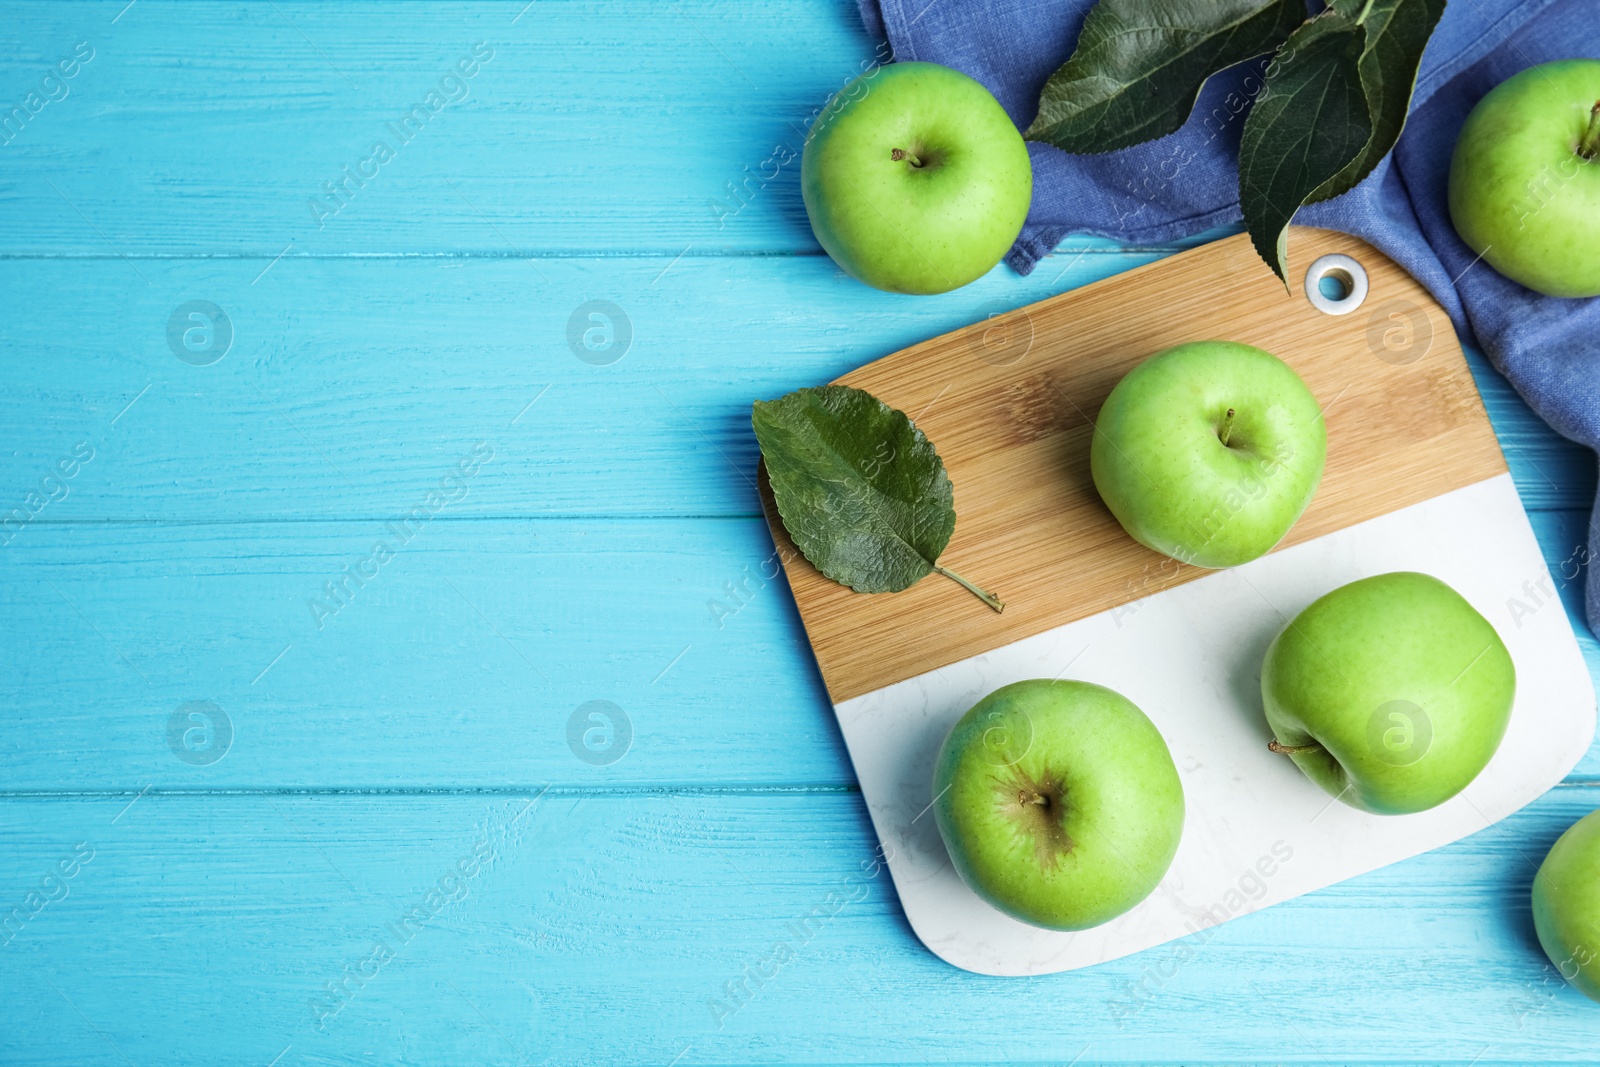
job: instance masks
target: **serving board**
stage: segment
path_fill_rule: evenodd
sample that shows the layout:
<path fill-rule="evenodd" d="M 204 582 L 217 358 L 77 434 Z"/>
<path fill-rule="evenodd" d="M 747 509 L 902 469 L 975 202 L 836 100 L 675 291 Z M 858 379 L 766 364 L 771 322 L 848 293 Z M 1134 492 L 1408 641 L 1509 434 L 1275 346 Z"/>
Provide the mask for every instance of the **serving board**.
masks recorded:
<path fill-rule="evenodd" d="M 1180 938 L 1202 942 L 1213 925 L 1428 850 L 1490 826 L 1558 783 L 1587 749 L 1595 729 L 1595 692 L 1564 611 L 1549 595 L 1532 611 L 1528 589 L 1554 589 L 1448 317 L 1421 286 L 1374 249 L 1347 235 L 1295 227 L 1289 291 L 1267 269 L 1241 234 L 987 320 L 887 356 L 838 379 L 909 413 L 937 447 L 953 480 L 958 524 L 941 563 L 1004 599 L 1000 615 L 952 582 L 933 575 L 900 594 L 859 595 L 819 575 L 789 541 L 764 488 L 769 523 L 908 920 L 929 949 L 957 967 L 995 975 L 1039 974 L 1091 965 Z M 1024 925 L 987 906 L 953 872 L 929 811 L 934 756 L 948 729 L 978 698 L 1007 683 L 1031 677 L 1071 677 L 1110 686 L 1136 702 L 1162 730 L 1183 780 L 1188 812 L 1179 852 L 1159 888 L 1134 910 L 1092 931 L 1059 934 Z M 1321 594 L 1356 578 L 1402 568 L 1432 573 L 1455 587 L 1500 630 L 1518 669 L 1518 694 L 1506 738 L 1490 765 L 1464 793 L 1427 813 L 1374 817 L 1333 801 L 1284 758 L 1268 752 L 1258 673 L 1267 643 L 1292 616 Z M 1316 497 L 1281 545 L 1266 557 L 1225 572 L 1182 566 L 1133 542 L 1099 500 L 1088 470 L 1093 420 L 1111 387 L 1140 360 L 1175 343 L 1211 338 L 1251 343 L 1284 358 L 1315 392 L 1327 422 L 1328 462 Z M 1331 314 L 1315 306 L 1299 276 L 1328 255 L 1352 257 L 1368 291 Z"/>

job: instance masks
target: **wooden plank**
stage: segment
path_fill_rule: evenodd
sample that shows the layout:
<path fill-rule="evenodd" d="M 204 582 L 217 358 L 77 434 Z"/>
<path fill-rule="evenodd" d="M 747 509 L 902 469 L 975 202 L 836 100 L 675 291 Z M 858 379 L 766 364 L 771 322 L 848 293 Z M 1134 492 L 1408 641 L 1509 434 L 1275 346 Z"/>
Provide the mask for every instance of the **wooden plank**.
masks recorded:
<path fill-rule="evenodd" d="M 815 251 L 798 194 L 798 153 L 809 118 L 873 54 L 854 9 L 845 4 L 755 3 L 732 10 L 701 0 L 673 4 L 576 2 L 378 3 L 141 2 L 114 22 L 115 6 L 41 2 L 12 4 L 0 40 L 14 68 L 7 108 L 80 41 L 94 52 L 58 102 L 48 103 L 3 149 L 8 163 L 0 180 L 0 232 L 12 252 L 152 255 L 217 251 L 271 258 L 292 244 L 289 255 L 479 251 L 495 255 L 604 250 Z"/>
<path fill-rule="evenodd" d="M 165 260 L 140 268 L 158 284 L 148 287 L 122 261 L 0 261 L 0 376 L 6 395 L 0 418 L 0 484 L 9 486 L 0 514 L 19 506 L 74 446 L 87 441 L 96 457 L 39 518 L 161 520 L 393 517 L 427 491 L 481 441 L 495 454 L 450 515 L 720 515 L 756 513 L 750 400 L 845 371 L 863 359 L 982 317 L 990 302 L 1036 298 L 1154 259 L 1150 253 L 1087 257 L 1019 283 L 1004 267 L 963 292 L 925 301 L 868 289 L 817 258 L 573 259 L 540 268 L 502 260 L 285 261 L 257 280 L 260 267 L 227 260 Z M 218 361 L 201 367 L 179 358 L 187 313 L 179 316 L 178 341 L 169 340 L 169 321 L 192 300 L 207 300 L 225 313 L 233 339 Z M 582 306 L 598 298 L 615 303 L 612 362 L 600 366 L 575 356 L 567 335 L 592 327 Z M 199 326 L 192 342 L 222 344 Z"/>
<path fill-rule="evenodd" d="M 36 115 L 0 138 L 0 250 L 16 254 L 144 257 L 194 253 L 253 256 L 252 275 L 275 256 L 386 254 L 571 255 L 597 252 L 818 253 L 798 190 L 799 157 L 812 114 L 875 57 L 854 4 L 764 0 L 731 9 L 713 2 L 514 0 L 433 5 L 395 0 L 344 3 L 139 0 L 135 7 L 38 1 L 8 3 L 0 43 L 12 64 L 4 110 L 19 105 L 44 74 L 82 42 L 93 55 Z M 402 133 L 401 122 L 432 90 L 440 107 Z M 476 74 L 446 84 L 463 59 Z M 1107 248 L 1111 242 L 1076 237 L 1070 246 Z M 393 152 L 387 161 L 372 152 L 380 141 Z"/>
<path fill-rule="evenodd" d="M 0 674 L 0 791 L 279 788 L 413 790 L 639 786 L 853 787 L 855 781 L 815 666 L 762 520 L 462 521 L 432 520 L 318 629 L 308 601 L 329 605 L 324 586 L 367 559 L 374 541 L 390 537 L 381 522 L 151 525 L 114 523 L 41 526 L 10 550 L 0 583 L 7 610 L 7 670 Z M 1492 614 L 1509 632 L 1536 611 L 1567 610 L 1592 673 L 1600 677 L 1600 647 L 1582 622 L 1581 562 L 1588 512 L 1536 513 L 1535 527 L 1558 590 L 1530 587 Z M 613 765 L 578 760 L 567 742 L 566 724 L 581 705 L 598 698 L 618 704 L 633 724 L 631 748 Z M 215 764 L 199 765 L 179 759 L 166 732 L 172 713 L 196 699 L 216 703 L 234 728 L 233 748 Z M 1573 772 L 1577 779 L 1600 777 L 1599 745 Z"/>
<path fill-rule="evenodd" d="M 1152 253 L 1059 256 L 1023 280 L 1003 268 L 957 293 L 919 299 L 871 291 L 816 258 L 569 259 L 543 266 L 548 286 L 524 263 L 485 260 L 283 261 L 256 282 L 260 268 L 225 260 L 162 260 L 141 265 L 157 286 L 147 286 L 122 261 L 0 261 L 0 516 L 24 505 L 56 462 L 87 441 L 96 456 L 36 520 L 215 521 L 394 517 L 481 440 L 495 447 L 495 457 L 448 515 L 752 515 L 760 512 L 748 479 L 757 457 L 748 419 L 750 401 L 837 376 L 864 362 L 1001 312 L 1152 261 Z M 1527 506 L 1588 509 L 1593 500 L 1594 454 L 1557 438 L 1476 356 L 1474 367 Z M 565 333 L 575 310 L 591 298 L 617 301 L 632 321 L 632 347 L 612 366 L 592 366 L 573 355 Z M 178 306 L 207 299 L 228 313 L 234 336 L 227 355 L 209 367 L 178 359 L 168 342 L 167 325 Z"/>
<path fill-rule="evenodd" d="M 1526 906 L 1533 865 L 1562 829 L 1600 803 L 1600 789 L 1562 788 L 1498 826 L 1450 847 L 1195 936 L 1184 955 L 1174 945 L 1080 972 L 1019 981 L 973 980 L 926 953 L 906 927 L 884 876 L 870 877 L 873 842 L 857 795 L 549 795 L 528 811 L 522 797 L 157 796 L 8 801 L 0 805 L 0 882 L 8 915 L 80 841 L 95 852 L 0 949 L 0 990 L 8 1006 L 0 1059 L 41 1065 L 164 1064 L 346 1064 L 714 1063 L 1013 1062 L 1156 1064 L 1257 1061 L 1268 1043 L 1273 1063 L 1583 1062 L 1592 1056 L 1595 1006 L 1561 983 L 1533 940 Z M 325 983 L 347 982 L 348 995 L 330 998 Z M 381 940 L 394 957 L 368 964 Z M 411 915 L 405 940 L 393 927 Z"/>
<path fill-rule="evenodd" d="M 0 673 L 0 788 L 8 790 L 303 788 L 531 788 L 551 783 L 602 788 L 628 784 L 747 783 L 777 787 L 853 781 L 762 522 L 754 520 L 531 521 L 415 521 L 411 534 L 384 522 L 53 526 L 18 540 L 4 570 L 8 670 Z M 606 714 L 631 724 L 631 736 L 594 734 L 595 759 L 586 762 L 571 746 L 569 726 L 592 700 L 612 703 Z"/>
<path fill-rule="evenodd" d="M 1280 356 L 1300 373 L 1322 405 L 1329 441 L 1326 470 L 1312 503 L 1281 544 L 1297 544 L 1493 476 L 1507 469 L 1444 311 L 1400 268 L 1360 242 L 1331 232 L 1299 229 L 1293 277 L 1320 254 L 1351 254 L 1367 267 L 1373 311 L 1335 318 L 1314 309 L 1296 284 L 1287 295 L 1243 234 L 1027 307 L 1003 325 L 1021 341 L 998 353 L 984 347 L 996 327 L 981 325 L 947 334 L 867 365 L 839 379 L 912 414 L 939 450 L 956 488 L 958 524 L 942 562 L 1009 602 L 1004 615 L 991 612 L 954 583 L 927 580 L 893 596 L 861 596 L 823 577 L 793 547 L 769 508 L 802 619 L 835 704 L 1198 577 L 1201 568 L 1153 569 L 1160 556 L 1130 539 L 1102 504 L 1087 471 L 1094 416 L 1111 387 L 1132 367 L 1154 352 L 1188 340 L 1216 337 L 1254 344 Z M 1381 359 L 1368 320 L 1389 304 L 1427 316 L 1433 345 L 1415 362 Z"/>

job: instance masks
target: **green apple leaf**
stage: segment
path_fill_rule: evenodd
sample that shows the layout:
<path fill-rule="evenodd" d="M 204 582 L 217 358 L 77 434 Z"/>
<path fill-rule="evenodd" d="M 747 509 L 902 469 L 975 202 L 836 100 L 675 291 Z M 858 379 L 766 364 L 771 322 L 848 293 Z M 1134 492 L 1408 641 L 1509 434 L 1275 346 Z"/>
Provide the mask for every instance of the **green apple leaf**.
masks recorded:
<path fill-rule="evenodd" d="M 1446 0 L 1373 0 L 1363 13 L 1363 0 L 1336 0 L 1332 7 L 1353 17 L 1360 15 L 1366 38 L 1359 66 L 1361 84 L 1367 103 L 1372 132 L 1362 152 L 1345 167 L 1311 194 L 1308 202 L 1326 200 L 1344 193 L 1364 179 L 1396 144 L 1406 120 L 1423 52 L 1444 10 Z"/>
<path fill-rule="evenodd" d="M 858 388 L 834 385 L 798 390 L 776 400 L 753 404 L 752 422 L 782 524 L 803 555 L 827 577 L 862 593 L 899 592 L 935 571 L 957 581 L 998 612 L 1004 605 L 996 598 L 937 564 L 956 526 L 952 484 L 932 443 L 905 415 Z"/>
<path fill-rule="evenodd" d="M 1239 158 L 1240 201 L 1245 223 L 1258 253 L 1287 285 L 1287 228 L 1296 210 L 1316 191 L 1359 159 L 1374 131 L 1360 77 L 1360 62 L 1366 43 L 1366 30 L 1333 6 L 1292 33 L 1269 66 L 1261 93 L 1243 125 Z"/>
<path fill-rule="evenodd" d="M 1305 18 L 1304 0 L 1100 0 L 1087 15 L 1073 54 L 1048 80 L 1042 92 L 1038 114 L 1025 134 L 1026 139 L 1047 142 L 1072 153 L 1099 153 L 1120 149 L 1175 132 L 1186 121 L 1206 80 L 1220 70 L 1277 48 Z"/>

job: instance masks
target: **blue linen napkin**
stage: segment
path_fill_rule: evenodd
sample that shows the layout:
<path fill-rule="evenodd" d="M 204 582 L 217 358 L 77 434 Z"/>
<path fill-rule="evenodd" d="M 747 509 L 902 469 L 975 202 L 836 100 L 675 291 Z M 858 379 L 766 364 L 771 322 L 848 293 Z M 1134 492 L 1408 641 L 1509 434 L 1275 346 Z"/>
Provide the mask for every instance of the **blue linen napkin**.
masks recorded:
<path fill-rule="evenodd" d="M 1395 151 L 1357 187 L 1341 197 L 1300 210 L 1295 222 L 1348 232 L 1374 245 L 1416 277 L 1446 309 L 1462 337 L 1472 336 L 1533 409 L 1558 432 L 1591 448 L 1600 447 L 1600 301 L 1543 297 L 1499 275 L 1461 242 L 1449 220 L 1446 199 L 1448 167 L 1455 141 L 1468 112 L 1489 89 L 1519 70 L 1558 58 L 1600 57 L 1600 0 L 1451 0 L 1424 56 L 1410 118 Z M 1036 184 L 1026 225 L 1006 260 L 1026 275 L 1070 232 L 1090 233 L 1134 244 L 1163 243 L 1239 219 L 1236 152 L 1249 101 L 1259 89 L 1264 59 L 1241 65 L 1210 80 L 1186 126 L 1166 138 L 1105 155 L 1073 156 L 1047 145 L 1029 143 Z M 897 61 L 934 61 L 968 73 L 992 91 L 1020 129 L 1032 123 L 1045 79 L 1070 55 L 1092 0 L 858 0 L 867 30 L 888 42 Z M 1600 632 L 1600 567 L 1587 567 L 1587 612 L 1591 628 Z M 1597 501 L 1586 546 L 1578 546 L 1567 568 L 1600 551 L 1600 506 Z"/>

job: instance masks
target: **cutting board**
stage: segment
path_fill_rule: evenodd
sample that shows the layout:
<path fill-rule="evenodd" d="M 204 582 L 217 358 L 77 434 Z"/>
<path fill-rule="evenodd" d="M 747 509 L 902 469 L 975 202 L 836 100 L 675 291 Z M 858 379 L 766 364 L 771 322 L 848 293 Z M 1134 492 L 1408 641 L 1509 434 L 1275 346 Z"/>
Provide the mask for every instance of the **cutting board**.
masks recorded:
<path fill-rule="evenodd" d="M 792 545 L 764 488 L 769 523 L 909 923 L 931 951 L 960 968 L 1005 976 L 1080 968 L 1183 938 L 1176 954 L 1205 941 L 1214 925 L 1428 850 L 1491 826 L 1559 782 L 1588 748 L 1595 728 L 1595 694 L 1567 617 L 1552 595 L 1529 614 L 1529 589 L 1555 590 L 1447 315 L 1417 282 L 1364 242 L 1333 232 L 1294 228 L 1287 292 L 1240 234 L 932 339 L 838 378 L 908 413 L 940 451 L 954 485 L 957 528 L 940 562 L 1006 601 L 1001 615 L 937 574 L 898 594 L 859 595 L 821 576 Z M 1111 686 L 1137 703 L 1163 732 L 1183 780 L 1188 811 L 1181 845 L 1167 876 L 1145 902 L 1108 924 L 1075 934 L 1044 931 L 1013 920 L 984 903 L 954 874 L 929 811 L 934 754 L 950 726 L 983 695 L 1015 680 L 1063 676 Z M 1497 627 L 1518 668 L 1518 694 L 1506 738 L 1490 765 L 1461 795 L 1427 813 L 1374 817 L 1332 800 L 1283 757 L 1268 752 L 1258 673 L 1267 643 L 1292 616 L 1323 593 L 1360 577 L 1400 569 L 1430 572 L 1452 585 Z M 1317 396 L 1328 427 L 1327 469 L 1313 502 L 1274 553 L 1227 572 L 1182 566 L 1133 542 L 1100 501 L 1089 474 L 1092 422 L 1112 386 L 1138 362 L 1165 347 L 1204 338 L 1258 345 L 1290 363 Z"/>

